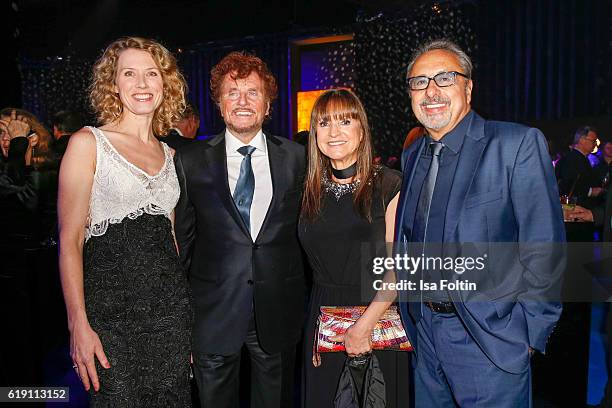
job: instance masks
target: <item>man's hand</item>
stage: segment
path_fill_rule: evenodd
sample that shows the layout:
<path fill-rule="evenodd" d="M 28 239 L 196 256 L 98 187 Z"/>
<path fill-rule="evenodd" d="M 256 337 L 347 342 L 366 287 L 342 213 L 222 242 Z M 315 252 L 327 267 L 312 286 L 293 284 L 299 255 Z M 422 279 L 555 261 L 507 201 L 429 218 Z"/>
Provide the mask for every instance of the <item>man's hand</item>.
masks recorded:
<path fill-rule="evenodd" d="M 580 222 L 593 222 L 593 215 L 592 211 L 580 206 L 576 205 L 574 209 L 567 212 L 568 219 Z"/>
<path fill-rule="evenodd" d="M 592 187 L 590 197 L 598 197 L 602 192 L 604 190 L 600 187 Z"/>

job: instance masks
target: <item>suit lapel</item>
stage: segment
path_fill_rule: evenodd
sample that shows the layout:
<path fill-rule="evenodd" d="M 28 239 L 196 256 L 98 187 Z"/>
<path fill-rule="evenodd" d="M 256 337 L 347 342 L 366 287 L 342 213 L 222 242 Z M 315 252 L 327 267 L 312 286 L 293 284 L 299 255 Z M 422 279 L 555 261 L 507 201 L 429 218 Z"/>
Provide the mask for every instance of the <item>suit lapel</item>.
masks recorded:
<path fill-rule="evenodd" d="M 396 214 L 396 224 L 395 229 L 398 233 L 395 240 L 399 243 L 404 242 L 403 237 L 404 232 L 402 226 L 403 220 L 405 216 L 405 208 L 407 203 L 410 198 L 408 196 L 415 172 L 416 166 L 416 159 L 420 156 L 424 146 L 425 137 L 423 137 L 418 141 L 419 145 L 412 149 L 412 151 L 408 153 L 402 170 L 404 175 L 399 202 L 400 206 Z"/>
<path fill-rule="evenodd" d="M 209 142 L 212 147 L 205 151 L 210 165 L 211 176 L 217 193 L 224 206 L 235 221 L 246 235 L 250 238 L 250 233 L 235 204 L 231 195 L 229 187 L 227 167 L 227 160 L 225 148 L 225 138 L 223 133 L 216 136 Z"/>
<path fill-rule="evenodd" d="M 272 198 L 269 205 L 263 222 L 255 241 L 257 242 L 262 235 L 266 228 L 272 213 L 282 198 L 281 192 L 285 191 L 286 181 L 286 171 L 284 171 L 283 162 L 283 150 L 280 145 L 281 143 L 275 136 L 269 136 L 264 134 L 268 153 L 268 157 L 272 183 Z"/>
<path fill-rule="evenodd" d="M 468 192 L 479 165 L 482 153 L 486 145 L 485 121 L 475 113 L 465 138 L 460 154 L 449 197 L 446 215 L 446 221 L 443 241 L 447 242 L 451 241 L 456 228 L 464 206 L 465 198 Z"/>

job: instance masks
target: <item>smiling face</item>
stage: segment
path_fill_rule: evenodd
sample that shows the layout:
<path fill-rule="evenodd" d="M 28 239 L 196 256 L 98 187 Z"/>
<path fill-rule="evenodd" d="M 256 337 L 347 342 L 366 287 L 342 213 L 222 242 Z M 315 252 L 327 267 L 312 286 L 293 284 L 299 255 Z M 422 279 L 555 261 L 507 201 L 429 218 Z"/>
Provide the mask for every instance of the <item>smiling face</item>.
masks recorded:
<path fill-rule="evenodd" d="M 226 74 L 221 85 L 221 93 L 219 105 L 220 111 L 226 125 L 233 135 L 237 137 L 245 143 L 248 143 L 261 129 L 265 118 L 269 111 L 270 105 L 265 92 L 263 83 L 257 72 L 251 72 L 247 77 L 234 79 L 232 77 L 232 73 Z"/>
<path fill-rule="evenodd" d="M 163 98 L 163 81 L 161 73 L 150 54 L 146 51 L 129 48 L 123 51 L 118 58 L 115 82 L 115 92 L 117 92 L 124 108 L 123 115 L 127 114 L 152 116 L 161 103 Z"/>
<path fill-rule="evenodd" d="M 317 145 L 322 154 L 329 158 L 333 167 L 337 169 L 343 169 L 348 167 L 357 161 L 358 148 L 363 136 L 362 126 L 359 120 L 346 115 L 341 115 L 330 113 L 317 121 L 316 128 L 316 137 Z"/>
<path fill-rule="evenodd" d="M 454 84 L 446 87 L 439 87 L 432 79 L 425 90 L 410 91 L 412 107 L 414 114 L 427 130 L 434 140 L 438 140 L 454 128 L 470 111 L 472 81 L 457 75 Z M 409 75 L 410 77 L 419 76 L 432 77 L 439 73 L 453 71 L 464 73 L 456 55 L 446 50 L 432 50 L 421 55 L 415 62 Z"/>

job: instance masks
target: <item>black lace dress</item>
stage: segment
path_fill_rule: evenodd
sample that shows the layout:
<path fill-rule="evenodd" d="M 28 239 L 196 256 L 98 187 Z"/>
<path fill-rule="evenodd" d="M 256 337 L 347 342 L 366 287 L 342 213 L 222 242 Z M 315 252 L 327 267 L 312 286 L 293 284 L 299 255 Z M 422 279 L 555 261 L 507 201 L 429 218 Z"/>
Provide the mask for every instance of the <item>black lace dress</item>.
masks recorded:
<path fill-rule="evenodd" d="M 389 202 L 401 189 L 401 173 L 382 166 L 375 175 L 371 211 L 372 223 L 358 215 L 353 205 L 353 194 L 344 187 L 333 186 L 325 193 L 320 217 L 313 222 L 301 220 L 299 227 L 299 236 L 313 271 L 313 285 L 304 340 L 305 354 L 302 388 L 304 408 L 332 408 L 337 387 L 346 357 L 345 353 L 321 353 L 321 366 L 314 368 L 312 360 L 316 323 L 321 306 L 344 306 L 367 305 L 376 293 L 371 289 L 371 280 L 375 277 L 366 273 L 371 270 L 372 260 L 368 248 L 379 248 L 385 240 L 385 211 Z M 409 406 L 409 352 L 375 351 L 384 375 L 388 408 Z"/>
<path fill-rule="evenodd" d="M 95 177 L 90 207 L 90 219 L 84 251 L 84 287 L 86 311 L 92 329 L 97 333 L 110 364 L 110 369 L 102 368 L 96 358 L 96 367 L 100 382 L 100 392 L 91 394 L 91 407 L 191 407 L 190 388 L 190 335 L 192 319 L 188 282 L 177 253 L 169 216 L 178 198 L 179 188 L 170 151 L 165 145 L 166 163 L 157 175 L 149 176 L 125 160 L 112 146 L 100 130 L 94 128 L 98 152 Z"/>

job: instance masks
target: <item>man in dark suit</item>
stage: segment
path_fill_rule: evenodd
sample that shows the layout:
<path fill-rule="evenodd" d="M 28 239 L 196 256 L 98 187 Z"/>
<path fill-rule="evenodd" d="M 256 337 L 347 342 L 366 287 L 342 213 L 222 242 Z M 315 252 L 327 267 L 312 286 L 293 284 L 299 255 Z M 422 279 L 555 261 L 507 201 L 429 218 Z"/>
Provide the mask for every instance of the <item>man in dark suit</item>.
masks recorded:
<path fill-rule="evenodd" d="M 158 139 L 166 143 L 175 150 L 190 144 L 196 138 L 200 123 L 200 119 L 198 109 L 190 102 L 188 102 L 185 110 L 180 121 L 172 128 L 170 130 L 166 136 L 160 138 Z"/>
<path fill-rule="evenodd" d="M 603 229 L 602 241 L 604 242 L 601 259 L 603 262 L 601 268 L 608 276 L 612 270 L 609 254 L 610 254 L 610 245 L 606 243 L 612 243 L 612 188 L 609 188 L 607 192 L 603 203 L 590 209 L 585 208 L 581 206 L 577 206 L 566 214 L 566 218 L 574 220 L 578 222 L 594 223 L 594 225 Z M 606 320 L 607 346 L 608 370 L 612 369 L 612 304 L 608 300 L 607 322 Z M 597 407 L 602 408 L 608 408 L 612 407 L 612 382 L 611 377 L 609 374 L 606 386 L 603 399 Z"/>
<path fill-rule="evenodd" d="M 556 165 L 555 171 L 558 182 L 560 194 L 575 196 L 579 205 L 589 208 L 598 203 L 593 199 L 602 193 L 601 182 L 598 178 L 587 157 L 596 147 L 598 138 L 596 131 L 592 127 L 584 126 L 576 130 L 574 136 L 572 149 L 563 156 Z"/>
<path fill-rule="evenodd" d="M 177 151 L 175 162 L 182 193 L 176 208 L 176 235 L 181 258 L 188 271 L 194 299 L 193 354 L 195 373 L 202 407 L 237 407 L 241 349 L 245 346 L 250 356 L 251 366 L 251 406 L 259 408 L 290 407 L 293 388 L 292 378 L 296 344 L 300 337 L 304 300 L 304 278 L 300 247 L 297 240 L 297 224 L 306 159 L 303 147 L 287 139 L 262 133 L 262 124 L 277 93 L 276 81 L 263 61 L 252 55 L 232 52 L 221 60 L 211 71 L 211 93 L 226 124 L 224 132 L 209 140 L 195 142 L 190 148 Z"/>
<path fill-rule="evenodd" d="M 540 132 L 517 124 L 487 121 L 471 110 L 472 64 L 468 56 L 455 44 L 446 40 L 437 40 L 424 45 L 416 51 L 408 67 L 408 82 L 413 112 L 427 131 L 426 135 L 408 147 L 402 155 L 404 179 L 398 206 L 396 231 L 398 243 L 418 248 L 418 255 L 451 257 L 458 262 L 477 255 L 484 257 L 484 275 L 474 281 L 478 287 L 444 287 L 441 281 L 470 280 L 476 276 L 454 267 L 419 271 L 416 278 L 438 284 L 430 290 L 400 292 L 402 318 L 415 351 L 414 370 L 416 407 L 527 407 L 531 405 L 530 357 L 534 351 L 544 352 L 548 338 L 560 314 L 559 286 L 563 265 L 563 252 L 553 243 L 565 241 L 557 189 L 545 139 Z"/>
<path fill-rule="evenodd" d="M 52 125 L 54 140 L 52 148 L 59 163 L 65 152 L 71 135 L 85 125 L 85 121 L 83 116 L 80 112 L 72 111 L 60 111 L 53 115 L 52 120 Z"/>

